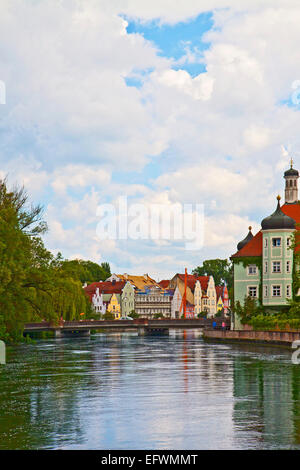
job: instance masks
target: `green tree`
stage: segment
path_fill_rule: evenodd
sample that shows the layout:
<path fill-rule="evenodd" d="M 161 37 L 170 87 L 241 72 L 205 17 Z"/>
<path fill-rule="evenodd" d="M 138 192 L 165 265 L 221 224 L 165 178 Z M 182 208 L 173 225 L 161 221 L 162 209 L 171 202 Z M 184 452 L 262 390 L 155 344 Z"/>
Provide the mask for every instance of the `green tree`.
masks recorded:
<path fill-rule="evenodd" d="M 63 260 L 61 266 L 64 271 L 68 272 L 70 276 L 81 281 L 81 283 L 85 283 L 89 284 L 93 282 L 97 282 L 106 280 L 110 275 L 110 273 L 106 271 L 102 265 L 110 265 L 107 263 L 103 263 L 100 265 L 94 262 L 77 259 L 75 260 Z"/>
<path fill-rule="evenodd" d="M 198 276 L 213 275 L 214 279 L 216 285 L 223 285 L 226 283 L 229 290 L 233 284 L 233 268 L 232 264 L 229 260 L 225 259 L 212 259 L 203 261 L 203 265 L 195 268 L 192 272 L 194 275 Z"/>

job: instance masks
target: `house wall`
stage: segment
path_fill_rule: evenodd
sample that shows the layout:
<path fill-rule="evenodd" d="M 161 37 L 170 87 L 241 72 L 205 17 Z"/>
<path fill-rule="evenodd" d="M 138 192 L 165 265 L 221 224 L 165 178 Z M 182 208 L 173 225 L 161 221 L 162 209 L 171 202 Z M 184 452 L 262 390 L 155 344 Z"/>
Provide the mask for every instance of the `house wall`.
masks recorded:
<path fill-rule="evenodd" d="M 202 291 L 200 282 L 197 280 L 195 284 L 194 295 L 194 311 L 196 316 L 202 312 Z"/>
<path fill-rule="evenodd" d="M 292 298 L 292 284 L 293 262 L 293 250 L 288 247 L 288 238 L 291 242 L 293 231 L 289 230 L 282 230 L 278 231 L 274 230 L 269 230 L 267 231 L 263 231 L 263 252 L 262 275 L 263 279 L 262 286 L 262 295 L 263 305 L 267 307 L 275 307 L 288 305 L 288 301 Z M 273 272 L 273 262 L 280 262 L 280 272 Z M 277 247 L 273 247 L 272 238 L 279 238 L 281 241 L 281 245 Z M 273 286 L 280 286 L 280 296 L 275 296 Z M 289 264 L 289 269 L 287 269 L 287 264 Z"/>
<path fill-rule="evenodd" d="M 130 316 L 130 315 L 135 309 L 135 300 L 134 302 L 135 296 L 135 291 L 133 285 L 129 282 L 127 282 L 124 287 L 122 292 L 121 299 L 121 310 L 122 316 Z"/>
<path fill-rule="evenodd" d="M 259 298 L 259 287 L 260 283 L 261 275 L 259 267 L 255 264 L 255 260 L 252 264 L 256 266 L 256 274 L 249 274 L 249 266 L 244 267 L 242 261 L 234 263 L 234 301 L 235 303 L 239 301 L 241 305 L 244 305 L 245 298 L 249 296 L 250 288 L 252 287 L 256 287 L 256 295 L 257 301 Z"/>
<path fill-rule="evenodd" d="M 212 276 L 210 276 L 207 289 L 207 294 L 206 292 L 207 298 L 207 303 L 206 307 L 208 314 L 207 312 L 207 317 L 209 318 L 214 316 L 217 312 L 217 304 L 216 293 L 215 284 L 214 280 Z"/>
<path fill-rule="evenodd" d="M 180 314 L 180 309 L 182 300 L 182 296 L 178 287 L 179 286 L 177 286 L 174 292 L 173 298 L 171 302 L 171 318 L 180 318 L 182 313 L 182 311 Z"/>

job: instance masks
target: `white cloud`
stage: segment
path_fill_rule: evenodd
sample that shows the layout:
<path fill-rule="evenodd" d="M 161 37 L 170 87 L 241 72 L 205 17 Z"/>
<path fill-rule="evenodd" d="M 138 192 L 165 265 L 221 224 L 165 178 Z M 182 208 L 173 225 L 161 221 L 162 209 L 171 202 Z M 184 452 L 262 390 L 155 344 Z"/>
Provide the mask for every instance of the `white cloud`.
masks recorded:
<path fill-rule="evenodd" d="M 80 256 L 97 260 L 111 259 L 115 267 L 158 272 L 201 263 L 196 257 L 171 244 L 130 243 L 121 245 L 118 241 L 98 241 L 95 234 L 96 206 L 126 193 L 135 201 L 145 203 L 203 202 L 206 210 L 206 244 L 199 257 L 229 256 L 234 250 L 236 242 L 245 236 L 249 223 L 258 229 L 260 212 L 270 213 L 274 206 L 274 195 L 283 191 L 282 173 L 291 156 L 298 157 L 300 110 L 282 104 L 293 92 L 292 84 L 299 78 L 300 7 L 298 1 L 182 0 L 157 0 L 71 1 L 66 2 L 6 0 L 0 3 L 1 78 L 7 87 L 7 104 L 0 107 L 0 175 L 9 174 L 11 179 L 24 183 L 36 198 L 41 197 L 48 206 L 47 213 L 50 230 L 47 240 L 53 251 L 60 249 L 68 256 Z M 200 57 L 207 71 L 193 78 L 184 70 L 173 70 L 171 65 L 181 65 L 159 55 L 156 46 L 137 34 L 127 34 L 125 22 L 120 13 L 146 21 L 157 19 L 162 22 L 174 23 L 188 19 L 208 10 L 213 10 L 214 28 L 204 35 L 210 46 Z M 152 178 L 142 172 L 149 161 L 158 163 L 160 175 Z M 182 65 L 200 60 L 195 49 L 186 47 L 186 56 L 181 59 Z M 139 77 L 141 88 L 127 87 L 125 77 Z"/>
<path fill-rule="evenodd" d="M 192 79 L 189 73 L 184 70 L 179 70 L 177 71 L 168 69 L 162 72 L 157 78 L 158 82 L 162 84 L 170 87 L 174 86 L 188 95 L 197 100 L 201 100 L 205 101 L 210 99 L 213 89 L 213 84 L 214 80 L 206 74 L 201 74 Z"/>

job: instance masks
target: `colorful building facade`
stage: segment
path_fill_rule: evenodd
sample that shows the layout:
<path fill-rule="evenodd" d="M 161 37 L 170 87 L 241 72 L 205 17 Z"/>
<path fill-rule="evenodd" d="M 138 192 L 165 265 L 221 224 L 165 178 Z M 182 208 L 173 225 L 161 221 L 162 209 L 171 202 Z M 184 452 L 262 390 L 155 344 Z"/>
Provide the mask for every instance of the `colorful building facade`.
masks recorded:
<path fill-rule="evenodd" d="M 294 253 L 292 247 L 293 236 L 300 222 L 300 205 L 298 201 L 298 184 L 299 172 L 293 168 L 291 161 L 291 168 L 284 173 L 285 183 L 285 202 L 281 207 L 279 195 L 277 199 L 277 206 L 275 211 L 269 216 L 263 219 L 261 223 L 261 229 L 254 237 L 250 226 L 248 235 L 237 246 L 238 251 L 231 257 L 234 264 L 234 302 L 242 305 L 247 297 L 256 299 L 259 304 L 263 305 L 266 311 L 273 312 L 278 312 L 283 308 L 288 306 L 290 301 L 293 297 L 293 273 Z M 240 321 L 236 317 L 235 322 L 235 329 L 242 328 Z"/>

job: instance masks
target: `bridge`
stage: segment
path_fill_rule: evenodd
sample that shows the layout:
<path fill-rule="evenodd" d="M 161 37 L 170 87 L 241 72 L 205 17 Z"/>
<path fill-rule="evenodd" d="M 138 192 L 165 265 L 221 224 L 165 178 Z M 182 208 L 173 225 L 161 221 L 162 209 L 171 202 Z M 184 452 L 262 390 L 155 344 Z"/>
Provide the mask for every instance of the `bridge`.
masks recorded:
<path fill-rule="evenodd" d="M 197 328 L 202 329 L 207 328 L 211 328 L 214 321 L 217 323 L 216 328 L 220 329 L 223 321 L 227 322 L 225 327 L 229 328 L 229 321 L 222 318 L 206 319 L 207 318 L 193 319 L 157 319 L 153 320 L 140 318 L 133 320 L 114 320 L 110 321 L 102 320 L 63 321 L 58 324 L 44 321 L 39 323 L 26 323 L 24 329 L 24 334 L 28 334 L 36 332 L 53 331 L 56 337 L 75 335 L 85 336 L 89 335 L 91 330 L 138 330 L 138 335 L 159 334 L 166 334 L 169 330 L 174 328 L 178 329 Z"/>

